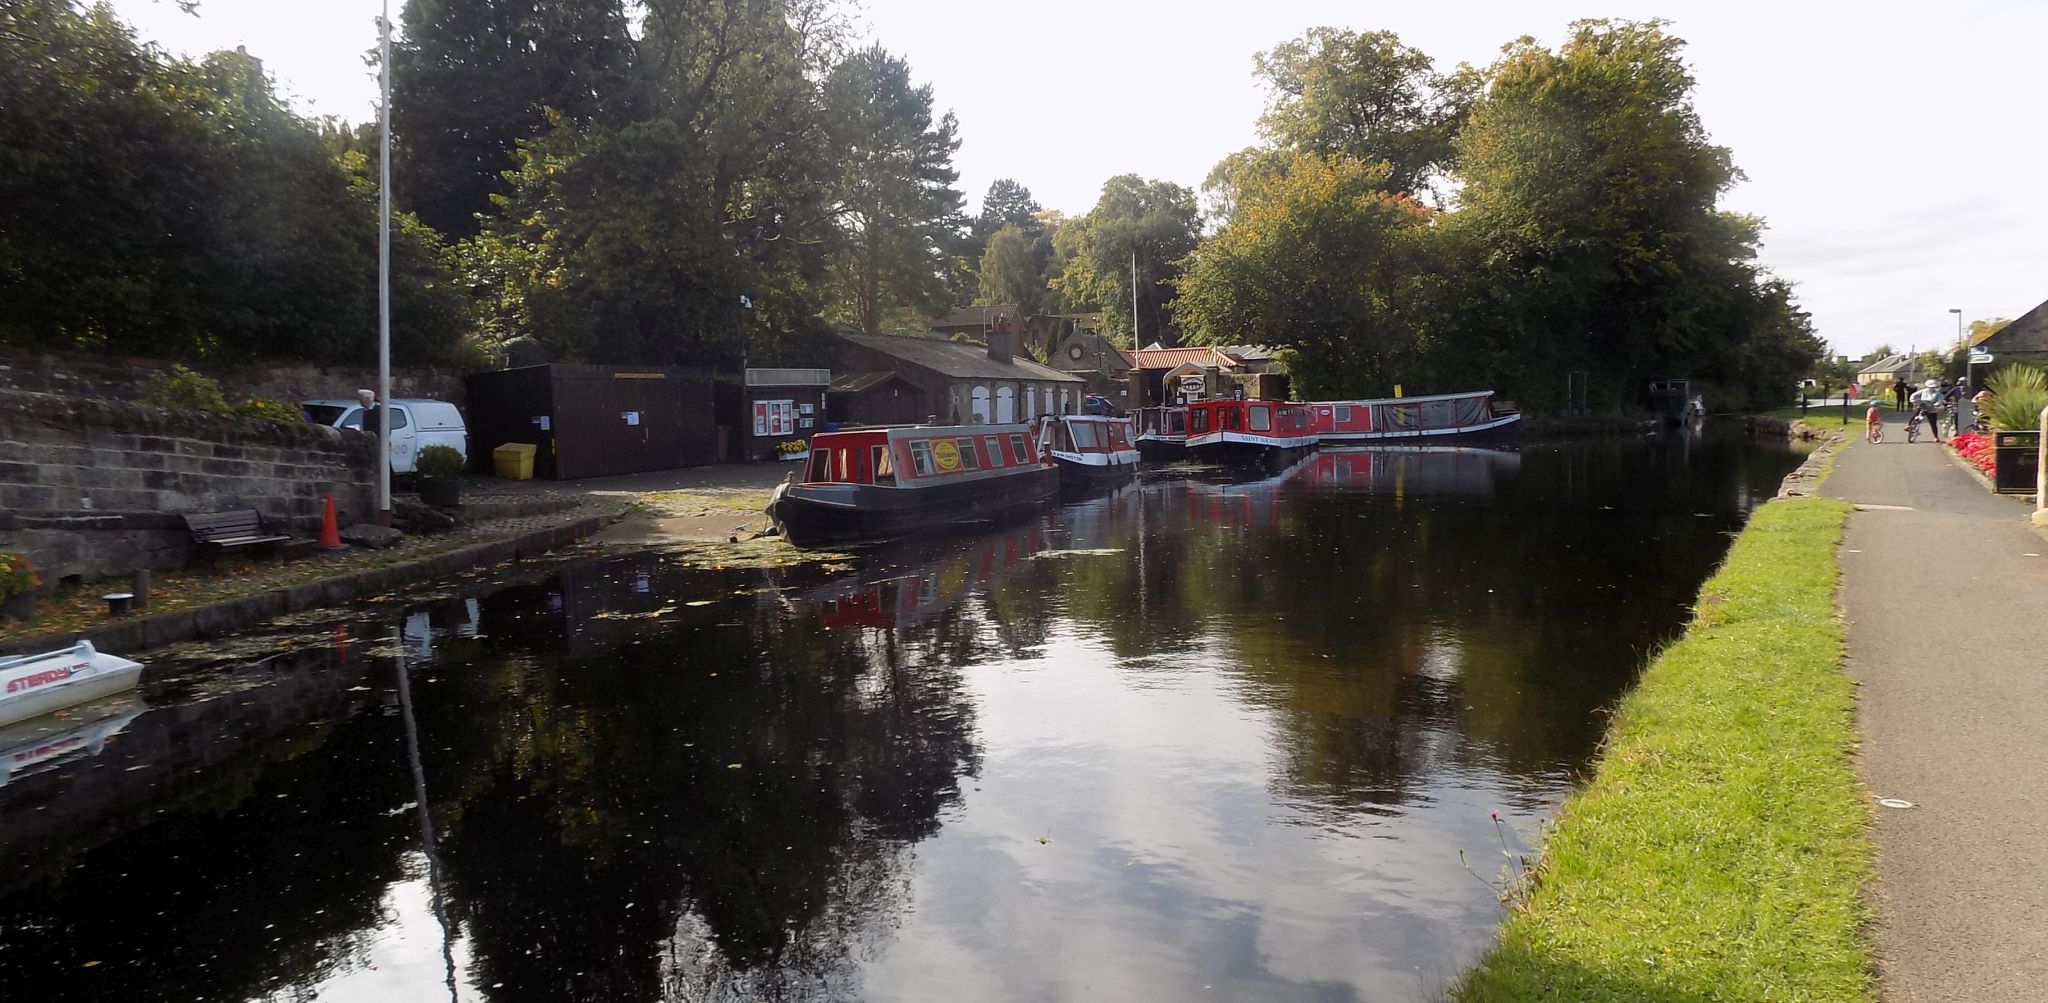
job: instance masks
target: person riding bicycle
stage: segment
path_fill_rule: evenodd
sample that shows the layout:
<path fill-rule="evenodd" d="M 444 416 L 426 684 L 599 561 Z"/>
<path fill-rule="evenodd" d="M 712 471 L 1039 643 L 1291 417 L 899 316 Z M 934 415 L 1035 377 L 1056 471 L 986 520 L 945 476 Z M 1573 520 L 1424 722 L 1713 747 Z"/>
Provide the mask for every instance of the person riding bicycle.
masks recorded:
<path fill-rule="evenodd" d="M 1873 403 L 1866 409 L 1866 439 L 1874 443 L 1881 441 L 1881 417 L 1880 406 L 1873 398 Z"/>
<path fill-rule="evenodd" d="M 1940 434 L 1943 397 L 1938 381 L 1929 378 L 1909 399 L 1913 409 L 1912 415 L 1909 419 L 1909 432 L 1913 425 L 1924 418 L 1927 422 L 1937 444 L 1942 441 Z"/>

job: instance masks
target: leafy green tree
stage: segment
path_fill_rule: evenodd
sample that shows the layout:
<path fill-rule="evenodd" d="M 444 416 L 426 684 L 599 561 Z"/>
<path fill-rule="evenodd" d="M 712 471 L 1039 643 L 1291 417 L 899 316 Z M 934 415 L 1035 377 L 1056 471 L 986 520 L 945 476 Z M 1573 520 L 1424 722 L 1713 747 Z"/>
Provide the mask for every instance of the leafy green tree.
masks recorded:
<path fill-rule="evenodd" d="M 1120 175 L 1106 181 L 1096 205 L 1085 215 L 1061 225 L 1055 235 L 1055 252 L 1063 264 L 1052 284 L 1068 308 L 1102 310 L 1106 335 L 1123 342 L 1139 346 L 1154 340 L 1172 344 L 1178 338 L 1169 325 L 1169 308 L 1176 291 L 1171 281 L 1180 275 L 1180 263 L 1198 244 L 1201 222 L 1193 191 L 1172 182 L 1147 180 L 1135 175 Z M 1138 275 L 1138 330 L 1132 331 L 1132 264 L 1134 254 Z"/>
<path fill-rule="evenodd" d="M 932 87 L 912 85 L 908 63 L 876 45 L 855 52 L 834 66 L 824 83 L 824 107 L 840 170 L 835 201 L 841 234 L 833 260 L 833 312 L 867 332 L 880 333 L 886 318 L 908 314 L 921 320 L 946 302 L 944 249 L 957 228 L 962 196 L 952 186 L 957 177 L 950 160 L 959 147 L 956 122 L 951 112 L 934 119 Z"/>
<path fill-rule="evenodd" d="M 1035 239 L 1018 226 L 1011 224 L 1002 227 L 991 236 L 977 270 L 979 287 L 978 301 L 987 304 L 1016 303 L 1022 314 L 1028 316 L 1037 312 L 1047 291 L 1037 250 L 1044 238 Z"/>
<path fill-rule="evenodd" d="M 1966 344 L 1973 346 L 1979 344 L 2011 323 L 2011 318 L 1995 317 L 1996 318 L 1980 319 L 1969 322 L 1966 331 Z"/>
<path fill-rule="evenodd" d="M 631 80 L 626 14 L 619 0 L 408 0 L 402 16 L 403 33 L 393 46 L 394 197 L 439 232 L 461 238 L 477 232 L 476 215 L 492 210 L 490 196 L 508 190 L 500 175 L 513 168 L 514 143 L 545 133 L 549 108 L 576 123 L 599 120 L 623 110 Z"/>
<path fill-rule="evenodd" d="M 1295 351 L 1297 361 L 1290 366 L 1298 393 L 1319 396 L 1381 396 L 1398 380 L 1413 381 L 1424 346 L 1417 335 L 1426 328 L 1417 278 L 1426 275 L 1430 211 L 1407 197 L 1386 191 L 1387 167 L 1338 153 L 1324 156 L 1294 155 L 1285 170 L 1241 176 L 1234 218 L 1190 255 L 1172 311 L 1179 326 L 1195 343 L 1251 342 Z"/>
<path fill-rule="evenodd" d="M 1029 236 L 1037 236 L 1043 229 L 1037 217 L 1043 210 L 1028 188 L 1011 179 L 1003 178 L 992 182 L 982 200 L 980 213 L 973 224 L 972 231 L 985 240 L 1005 226 L 1014 226 Z"/>
<path fill-rule="evenodd" d="M 1467 67 L 1450 75 L 1440 74 L 1427 54 L 1403 44 L 1393 31 L 1358 32 L 1318 26 L 1255 57 L 1256 75 L 1272 94 L 1258 124 L 1261 134 L 1274 145 L 1312 155 L 1343 153 L 1367 163 L 1385 161 L 1389 166 L 1386 186 L 1397 193 L 1429 190 L 1433 178 L 1452 165 L 1457 130 L 1479 89 L 1479 76 Z"/>

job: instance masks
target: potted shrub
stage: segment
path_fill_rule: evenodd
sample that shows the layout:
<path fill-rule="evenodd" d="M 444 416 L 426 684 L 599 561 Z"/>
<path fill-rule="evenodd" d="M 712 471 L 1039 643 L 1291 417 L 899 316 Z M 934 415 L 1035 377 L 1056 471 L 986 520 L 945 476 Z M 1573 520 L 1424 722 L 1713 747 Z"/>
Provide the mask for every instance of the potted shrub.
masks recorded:
<path fill-rule="evenodd" d="M 39 576 L 26 556 L 18 553 L 0 553 L 0 615 L 24 621 L 33 618 L 35 610 L 35 589 L 41 584 Z"/>
<path fill-rule="evenodd" d="M 460 452 L 448 446 L 433 445 L 421 448 L 416 459 L 417 486 L 421 502 L 437 507 L 452 508 L 460 506 L 460 476 L 464 467 L 464 461 Z"/>
<path fill-rule="evenodd" d="M 808 459 L 808 445 L 806 440 L 798 439 L 791 439 L 777 444 L 774 448 L 779 459 L 789 461 L 796 461 Z"/>

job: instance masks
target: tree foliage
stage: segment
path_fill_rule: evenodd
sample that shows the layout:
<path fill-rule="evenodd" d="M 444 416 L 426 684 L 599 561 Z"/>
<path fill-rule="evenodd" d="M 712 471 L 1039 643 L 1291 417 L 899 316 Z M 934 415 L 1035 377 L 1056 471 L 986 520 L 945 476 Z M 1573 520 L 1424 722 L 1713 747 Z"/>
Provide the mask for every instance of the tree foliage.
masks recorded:
<path fill-rule="evenodd" d="M 1198 245 L 1201 220 L 1193 192 L 1181 185 L 1127 174 L 1108 179 L 1092 211 L 1059 227 L 1055 236 L 1055 251 L 1063 260 L 1061 273 L 1050 283 L 1068 308 L 1103 311 L 1105 335 L 1139 346 L 1155 339 L 1170 344 L 1177 340 L 1168 311 L 1176 291 L 1171 283 L 1180 274 L 1180 261 Z M 1137 269 L 1138 329 L 1132 331 L 1132 264 L 1134 255 Z"/>
<path fill-rule="evenodd" d="M 452 237 L 467 237 L 478 230 L 476 217 L 492 210 L 491 196 L 508 191 L 501 175 L 514 168 L 514 143 L 546 133 L 549 110 L 578 124 L 617 116 L 629 100 L 631 45 L 623 6 L 616 0 L 408 0 L 402 16 L 403 34 L 393 47 L 394 196 L 435 230 Z"/>
<path fill-rule="evenodd" d="M 1452 164 L 1456 132 L 1476 91 L 1477 76 L 1464 68 L 1450 75 L 1440 74 L 1427 54 L 1403 44 L 1393 31 L 1357 32 L 1318 26 L 1255 57 L 1256 75 L 1270 92 L 1269 104 L 1257 123 L 1261 134 L 1274 146 L 1313 155 L 1342 153 L 1367 163 L 1385 161 L 1389 166 L 1385 187 L 1399 194 L 1431 189 L 1433 178 Z"/>
<path fill-rule="evenodd" d="M 218 52 L 196 62 L 168 57 L 142 44 L 103 6 L 83 10 L 59 0 L 32 0 L 0 7 L 0 166 L 0 322 L 0 340 L 162 356 L 366 358 L 376 339 L 376 229 L 374 188 L 332 155 L 321 125 L 301 119 L 281 103 L 259 61 L 241 52 Z M 463 327 L 463 308 L 437 236 L 404 220 L 394 242 L 394 355 L 423 363 L 450 358 Z"/>
<path fill-rule="evenodd" d="M 871 333 L 881 333 L 885 317 L 908 312 L 920 322 L 947 303 L 945 251 L 957 229 L 962 197 L 952 184 L 958 178 L 950 160 L 958 148 L 957 123 L 950 112 L 934 119 L 932 87 L 912 85 L 909 65 L 876 45 L 854 52 L 834 66 L 824 83 L 823 98 L 828 127 L 840 166 L 835 207 L 840 232 L 833 261 L 832 313 Z"/>

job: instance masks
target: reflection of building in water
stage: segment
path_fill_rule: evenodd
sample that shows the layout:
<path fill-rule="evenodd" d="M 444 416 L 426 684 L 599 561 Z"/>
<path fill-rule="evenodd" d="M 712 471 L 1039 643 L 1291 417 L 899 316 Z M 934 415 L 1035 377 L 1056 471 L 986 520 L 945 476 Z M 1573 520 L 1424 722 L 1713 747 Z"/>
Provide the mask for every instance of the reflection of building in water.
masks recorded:
<path fill-rule="evenodd" d="M 1290 478 L 1290 482 L 1320 489 L 1357 490 L 1419 497 L 1440 496 L 1490 497 L 1500 476 L 1514 474 L 1520 467 L 1521 455 L 1513 451 L 1444 446 L 1324 449 L 1309 459 Z"/>

